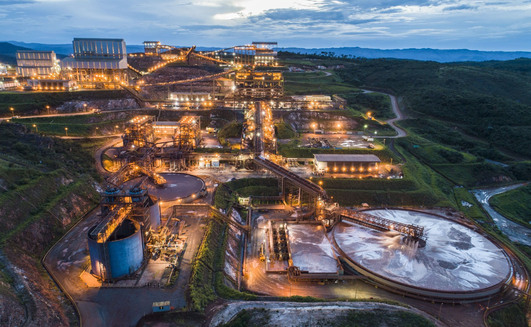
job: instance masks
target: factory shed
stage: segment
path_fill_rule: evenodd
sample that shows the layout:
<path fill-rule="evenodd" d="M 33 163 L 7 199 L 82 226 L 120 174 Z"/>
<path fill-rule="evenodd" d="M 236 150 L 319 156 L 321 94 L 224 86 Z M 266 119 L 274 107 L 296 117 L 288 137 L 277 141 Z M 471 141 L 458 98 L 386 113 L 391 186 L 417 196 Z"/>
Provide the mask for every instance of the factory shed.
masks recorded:
<path fill-rule="evenodd" d="M 377 169 L 381 161 L 376 155 L 370 154 L 314 154 L 314 161 L 315 169 L 320 172 L 341 173 L 349 172 L 350 173 L 356 172 L 357 173 L 368 173 Z"/>

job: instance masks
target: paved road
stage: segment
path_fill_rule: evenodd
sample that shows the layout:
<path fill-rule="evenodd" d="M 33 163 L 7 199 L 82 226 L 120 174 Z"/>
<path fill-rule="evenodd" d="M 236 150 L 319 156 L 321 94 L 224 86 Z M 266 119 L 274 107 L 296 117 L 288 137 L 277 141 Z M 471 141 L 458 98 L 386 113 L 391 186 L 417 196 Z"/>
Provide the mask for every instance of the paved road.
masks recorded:
<path fill-rule="evenodd" d="M 386 121 L 397 133 L 397 135 L 390 138 L 401 138 L 407 136 L 407 132 L 401 128 L 396 125 L 395 122 L 405 119 L 403 114 L 400 110 L 397 99 L 394 95 L 387 94 L 390 98 L 394 114 L 395 113 L 396 117 Z"/>
<path fill-rule="evenodd" d="M 21 119 L 40 118 L 59 117 L 72 116 L 87 115 L 94 114 L 96 110 L 92 110 L 92 111 L 83 112 L 67 113 L 47 114 L 41 115 L 21 116 L 16 116 L 15 115 L 16 119 Z M 12 117 L 2 117 L 4 118 L 0 118 L 0 121 L 12 119 Z"/>
<path fill-rule="evenodd" d="M 200 227 L 204 222 L 203 215 L 197 215 L 192 218 L 186 218 L 187 247 L 182 259 L 180 272 L 176 285 L 172 289 L 150 288 L 146 287 L 138 288 L 89 288 L 79 277 L 84 268 L 88 263 L 87 234 L 90 227 L 94 226 L 99 219 L 98 215 L 99 209 L 94 209 L 59 242 L 51 249 L 44 262 L 54 279 L 71 295 L 79 309 L 83 326 L 135 326 L 139 319 L 146 314 L 151 313 L 153 302 L 170 300 L 172 307 L 179 308 L 186 306 L 185 293 L 191 270 L 191 263 L 203 236 L 204 229 Z"/>
<path fill-rule="evenodd" d="M 385 121 L 387 123 L 398 133 L 394 136 L 373 136 L 373 138 L 401 138 L 407 136 L 407 132 L 403 129 L 394 124 L 398 121 L 405 119 L 405 115 L 401 112 L 396 96 L 387 93 L 379 92 L 380 93 L 389 96 L 391 103 L 392 109 L 396 117 Z M 375 92 L 368 90 L 363 90 L 364 92 L 369 93 Z"/>
<path fill-rule="evenodd" d="M 514 185 L 496 188 L 472 190 L 472 192 L 476 198 L 491 217 L 501 231 L 508 236 L 511 241 L 531 246 L 531 229 L 514 222 L 506 218 L 496 211 L 490 205 L 489 201 L 492 196 L 513 190 L 526 184 L 516 184 Z"/>

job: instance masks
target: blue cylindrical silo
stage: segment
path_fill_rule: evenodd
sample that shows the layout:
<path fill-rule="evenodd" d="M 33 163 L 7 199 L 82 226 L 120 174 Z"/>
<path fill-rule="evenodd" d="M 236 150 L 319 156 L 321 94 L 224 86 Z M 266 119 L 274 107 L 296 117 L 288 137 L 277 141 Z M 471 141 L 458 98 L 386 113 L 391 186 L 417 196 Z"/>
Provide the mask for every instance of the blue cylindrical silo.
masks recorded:
<path fill-rule="evenodd" d="M 102 243 L 98 242 L 90 237 L 90 229 L 88 240 L 91 263 L 92 273 L 105 280 L 120 278 L 131 274 L 140 268 L 143 260 L 144 247 L 143 242 L 142 231 L 139 224 L 126 218 L 122 223 L 109 238 L 106 242 Z"/>

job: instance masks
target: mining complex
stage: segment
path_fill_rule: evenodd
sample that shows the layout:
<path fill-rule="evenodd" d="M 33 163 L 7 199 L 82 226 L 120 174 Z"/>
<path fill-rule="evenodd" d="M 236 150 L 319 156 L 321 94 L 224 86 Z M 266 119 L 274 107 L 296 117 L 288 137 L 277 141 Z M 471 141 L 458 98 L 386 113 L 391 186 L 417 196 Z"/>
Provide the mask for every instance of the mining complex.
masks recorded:
<path fill-rule="evenodd" d="M 374 288 L 429 302 L 458 304 L 488 300 L 525 278 L 515 268 L 515 258 L 501 245 L 466 221 L 437 212 L 413 208 L 373 208 L 370 203 L 359 203 L 358 207 L 342 207 L 320 186 L 319 177 L 401 179 L 402 173 L 392 163 L 373 154 L 315 154 L 313 158 L 283 158 L 277 151 L 280 140 L 275 131 L 275 123 L 280 120 L 289 121 L 293 129 L 304 135 L 309 147 L 374 149 L 376 135 L 365 132 L 348 132 L 350 122 L 336 114 L 345 108 L 346 101 L 337 95 L 312 94 L 292 96 L 284 95 L 284 77 L 274 50 L 275 42 L 260 42 L 208 52 L 165 45 L 157 41 L 146 41 L 144 53 L 126 53 L 125 42 L 119 39 L 86 39 L 74 38 L 73 55 L 58 63 L 53 52 L 21 52 L 17 57 L 19 64 L 18 73 L 27 80 L 17 87 L 32 91 L 82 89 L 124 89 L 145 109 L 120 128 L 121 137 L 108 144 L 98 153 L 97 164 L 105 178 L 97 216 L 83 233 L 83 245 L 90 255 L 77 278 L 88 287 L 106 289 L 167 285 L 178 272 L 191 235 L 202 232 L 204 226 L 193 225 L 194 219 L 213 219 L 225 222 L 230 226 L 225 253 L 224 283 L 231 288 L 276 296 L 290 296 L 292 284 L 311 291 L 313 285 L 344 283 L 346 291 L 351 280 L 359 280 Z M 225 182 L 247 177 L 269 177 L 278 180 L 278 195 L 241 197 L 228 208 L 213 207 L 212 195 Z M 241 137 L 221 145 L 216 139 L 218 111 L 232 111 L 242 127 Z M 160 307 L 167 305 L 164 295 L 159 295 Z M 175 119 L 163 119 L 165 112 L 171 112 Z"/>

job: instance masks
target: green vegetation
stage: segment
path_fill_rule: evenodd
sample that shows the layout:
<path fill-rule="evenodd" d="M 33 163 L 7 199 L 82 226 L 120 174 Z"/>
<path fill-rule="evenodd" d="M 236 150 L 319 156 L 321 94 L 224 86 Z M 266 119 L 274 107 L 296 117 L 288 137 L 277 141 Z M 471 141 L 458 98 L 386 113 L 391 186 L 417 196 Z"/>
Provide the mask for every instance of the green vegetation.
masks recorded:
<path fill-rule="evenodd" d="M 184 311 L 170 311 L 172 312 L 156 313 L 151 313 L 144 316 L 140 319 L 136 326 L 140 327 L 149 326 L 155 326 L 161 323 L 164 325 L 175 327 L 202 327 L 206 318 L 203 313 Z"/>
<path fill-rule="evenodd" d="M 114 113 L 104 113 L 102 114 L 78 115 L 58 117 L 29 118 L 25 119 L 11 119 L 12 122 L 24 125 L 29 130 L 33 132 L 47 135 L 66 136 L 65 128 L 68 128 L 68 136 L 83 136 L 102 135 L 106 133 L 111 134 L 115 134 L 119 130 L 123 130 L 123 126 L 128 116 L 124 116 L 118 119 Z M 117 130 L 116 126 L 120 127 Z"/>
<path fill-rule="evenodd" d="M 219 185 L 214 196 L 214 205 L 219 208 L 226 210 L 238 201 L 237 196 L 247 197 L 251 195 L 258 196 L 271 196 L 278 195 L 278 181 L 274 178 L 245 178 L 243 179 L 239 179 Z"/>
<path fill-rule="evenodd" d="M 508 326 L 515 327 L 529 327 L 525 313 L 525 302 L 518 302 L 520 303 L 515 303 L 496 311 L 489 315 L 487 322 L 489 327 L 504 327 Z"/>
<path fill-rule="evenodd" d="M 280 139 L 291 139 L 297 136 L 295 132 L 291 127 L 290 125 L 285 122 L 281 122 L 276 124 L 275 125 L 275 133 L 277 138 Z"/>
<path fill-rule="evenodd" d="M 531 185 L 527 185 L 514 190 L 494 196 L 490 200 L 490 204 L 500 213 L 507 218 L 530 228 L 531 228 Z"/>
<path fill-rule="evenodd" d="M 0 123 L 0 247 L 8 260 L 27 277 L 27 288 L 31 290 L 31 295 L 25 291 L 20 293 L 9 273 L 0 266 L 0 292 L 7 294 L 24 294 L 17 298 L 26 305 L 34 305 L 30 297 L 37 293 L 50 308 L 55 308 L 64 312 L 72 325 L 77 325 L 77 320 L 70 309 L 66 309 L 68 302 L 61 298 L 58 291 L 40 264 L 40 260 L 49 247 L 99 201 L 94 185 L 101 179 L 94 168 L 92 148 L 97 146 L 97 142 L 82 143 L 40 136 L 32 133 L 24 125 L 9 123 Z"/>
<path fill-rule="evenodd" d="M 206 232 L 200 247 L 192 265 L 192 271 L 189 286 L 189 292 L 191 301 L 190 305 L 190 309 L 195 311 L 202 312 L 208 304 L 214 301 L 219 296 L 224 298 L 233 299 L 252 300 L 257 299 L 255 295 L 238 291 L 228 287 L 223 282 L 224 277 L 223 270 L 226 243 L 228 234 L 227 231 L 227 224 L 211 219 L 208 224 Z"/>
<path fill-rule="evenodd" d="M 327 73 L 320 71 L 316 72 L 308 72 L 284 73 L 285 85 L 285 91 L 286 95 L 313 94 L 343 94 L 353 92 L 360 92 L 357 88 L 347 84 L 343 83 L 339 77 L 332 73 Z"/>
<path fill-rule="evenodd" d="M 399 157 L 394 154 L 387 148 L 381 150 L 373 149 L 334 149 L 312 148 L 308 148 L 298 147 L 293 144 L 278 144 L 278 150 L 279 154 L 287 158 L 313 158 L 315 154 L 373 154 L 377 156 L 384 162 L 391 162 L 392 159 L 394 163 L 395 162 L 399 162 Z"/>
<path fill-rule="evenodd" d="M 227 139 L 230 138 L 240 138 L 242 134 L 242 132 L 243 124 L 237 121 L 231 121 L 221 128 L 218 133 L 218 138 L 219 142 L 223 145 L 227 145 L 228 143 Z"/>
<path fill-rule="evenodd" d="M 189 305 L 192 310 L 197 311 L 203 311 L 206 306 L 217 298 L 214 286 L 216 268 L 219 263 L 222 246 L 225 232 L 227 228 L 226 224 L 212 219 L 208 223 L 205 235 L 193 263 L 189 285 L 189 289 L 191 302 Z"/>
<path fill-rule="evenodd" d="M 91 153 L 76 143 L 43 137 L 28 133 L 26 128 L 20 125 L 3 123 L 0 127 L 0 181 L 0 205 L 1 211 L 10 214 L 0 215 L 9 219 L 0 219 L 0 242 L 4 244 L 11 239 L 20 234 L 31 225 L 41 221 L 51 221 L 59 224 L 64 217 L 58 220 L 54 215 L 57 206 L 71 206 L 74 204 L 62 203 L 64 199 L 74 195 L 94 200 L 95 192 L 89 184 L 100 178 L 92 164 L 93 159 Z M 49 224 L 51 228 L 55 224 Z"/>
<path fill-rule="evenodd" d="M 469 63 L 442 63 L 384 59 L 376 60 L 352 60 L 345 64 L 346 69 L 337 71 L 343 81 L 357 87 L 369 86 L 376 88 L 385 89 L 404 97 L 404 103 L 409 113 L 423 119 L 416 129 L 437 138 L 447 135 L 450 130 L 454 142 L 444 141 L 447 146 L 458 146 L 473 139 L 480 145 L 483 141 L 487 148 L 493 148 L 498 151 L 483 151 L 482 156 L 495 160 L 500 160 L 500 152 L 510 155 L 514 153 L 520 156 L 531 157 L 531 131 L 528 127 L 531 123 L 531 96 L 528 91 L 531 86 L 531 76 L 529 72 L 530 59 L 521 59 L 503 62 Z"/>
<path fill-rule="evenodd" d="M 341 94 L 347 101 L 349 107 L 359 114 L 365 115 L 370 111 L 372 116 L 379 120 L 385 120 L 390 119 L 396 117 L 392 109 L 390 99 L 387 95 L 381 93 L 373 92 L 371 93 L 355 93 Z"/>
<path fill-rule="evenodd" d="M 128 96 L 125 91 L 113 90 L 102 90 L 100 91 L 86 91 L 64 92 L 49 92 L 25 93 L 15 92 L 17 93 L 4 92 L 0 93 L 0 117 L 10 117 L 12 113 L 9 108 L 12 107 L 15 109 L 14 114 L 22 116 L 27 115 L 42 114 L 47 113 L 46 105 L 54 108 L 66 102 L 71 101 L 96 100 L 101 99 L 117 99 L 124 98 Z"/>

